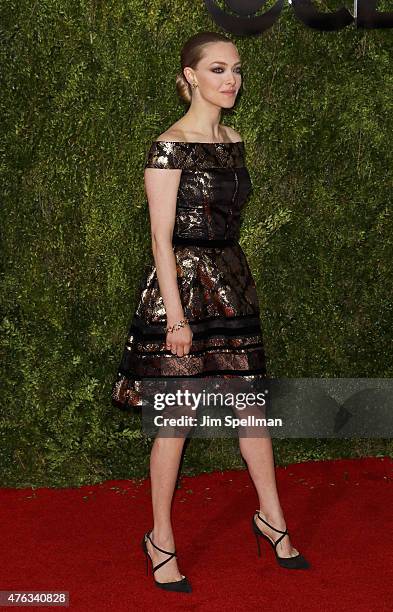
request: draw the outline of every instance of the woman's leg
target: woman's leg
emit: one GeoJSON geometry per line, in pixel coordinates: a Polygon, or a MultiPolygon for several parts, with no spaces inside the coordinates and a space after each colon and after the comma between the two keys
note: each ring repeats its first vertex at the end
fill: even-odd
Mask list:
{"type": "MultiPolygon", "coordinates": [[[[247,464],[248,469],[257,491],[259,499],[260,514],[264,519],[277,529],[285,530],[286,524],[281,507],[276,485],[274,458],[272,444],[270,436],[266,435],[263,437],[242,437],[240,431],[239,444],[241,453],[247,464]]],[[[285,536],[277,546],[277,555],[284,557],[296,556],[299,552],[291,545],[289,536],[285,536]]],[[[275,542],[281,535],[270,528],[255,515],[255,520],[258,527],[275,542]]]]}
{"type": "MultiPolygon", "coordinates": [[[[171,507],[173,495],[178,473],[182,450],[185,440],[185,436],[177,437],[161,437],[157,436],[153,445],[150,458],[150,469],[154,526],[150,536],[153,542],[162,549],[172,552],[176,549],[171,522],[171,507]]],[[[154,573],[154,578],[160,582],[168,582],[181,580],[182,576],[178,569],[176,557],[172,557],[168,562],[154,573]]],[[[150,554],[154,566],[170,557],[153,547],[149,540],[147,540],[147,548],[150,554]]]]}

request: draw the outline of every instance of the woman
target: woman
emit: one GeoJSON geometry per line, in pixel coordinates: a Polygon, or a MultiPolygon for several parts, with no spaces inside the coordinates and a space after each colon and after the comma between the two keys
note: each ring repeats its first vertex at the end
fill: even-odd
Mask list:
{"type": "MultiPolygon", "coordinates": [[[[141,293],[112,394],[113,402],[123,409],[141,404],[141,381],[148,378],[182,376],[197,379],[204,376],[243,376],[252,381],[266,376],[265,357],[261,333],[256,287],[244,254],[239,244],[240,211],[251,190],[250,178],[244,163],[244,143],[238,131],[220,124],[221,111],[233,107],[242,83],[241,64],[236,46],[226,36],[212,32],[202,32],[190,38],[181,51],[181,72],[177,77],[177,91],[189,107],[188,112],[151,144],[145,168],[145,187],[149,206],[154,262],[141,283],[141,293]]],[[[154,528],[144,535],[142,542],[147,564],[150,557],[156,585],[167,590],[191,592],[190,582],[178,569],[174,537],[170,517],[172,499],[185,437],[157,437],[153,444],[150,463],[154,528]]],[[[259,537],[264,538],[275,550],[277,562],[288,569],[305,569],[310,565],[291,544],[277,492],[271,438],[267,437],[239,437],[240,449],[258,493],[260,509],[252,516],[252,528],[259,546],[259,537]]]]}

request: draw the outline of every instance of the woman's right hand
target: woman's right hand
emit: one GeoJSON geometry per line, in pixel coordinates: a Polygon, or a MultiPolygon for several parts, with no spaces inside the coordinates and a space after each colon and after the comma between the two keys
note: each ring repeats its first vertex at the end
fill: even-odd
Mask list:
{"type": "Polygon", "coordinates": [[[166,337],[166,346],[168,350],[171,350],[172,354],[176,355],[180,357],[190,354],[189,353],[192,342],[193,333],[188,323],[185,326],[171,332],[167,332],[166,337]]]}

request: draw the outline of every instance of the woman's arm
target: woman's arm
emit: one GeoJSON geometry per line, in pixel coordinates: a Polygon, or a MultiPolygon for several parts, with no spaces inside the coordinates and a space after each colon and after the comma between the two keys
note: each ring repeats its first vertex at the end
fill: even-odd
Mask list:
{"type": "MultiPolygon", "coordinates": [[[[144,175],[145,187],[149,208],[151,230],[152,250],[157,272],[157,277],[167,316],[167,327],[185,318],[184,312],[180,297],[177,280],[176,259],[172,245],[172,237],[175,221],[177,196],[182,170],[177,169],[145,168],[144,175]]],[[[168,332],[166,338],[167,347],[175,354],[181,356],[188,354],[192,339],[192,332],[190,326],[186,326],[172,332],[168,332]]]]}

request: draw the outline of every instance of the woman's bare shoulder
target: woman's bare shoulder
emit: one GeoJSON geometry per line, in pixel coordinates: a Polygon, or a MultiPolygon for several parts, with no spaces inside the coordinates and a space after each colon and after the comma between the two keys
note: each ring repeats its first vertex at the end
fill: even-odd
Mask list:
{"type": "Polygon", "coordinates": [[[226,136],[229,141],[234,142],[242,141],[242,137],[241,134],[231,127],[229,126],[221,126],[226,130],[227,136],[226,136]]]}
{"type": "Polygon", "coordinates": [[[177,129],[171,127],[156,138],[156,141],[177,142],[183,142],[185,141],[184,134],[178,129],[177,129]]]}
{"type": "MultiPolygon", "coordinates": [[[[185,142],[192,142],[192,138],[193,136],[190,132],[186,135],[185,131],[174,125],[164,132],[157,137],[155,141],[178,142],[182,143],[185,142]]],[[[235,142],[242,141],[242,138],[239,132],[238,132],[233,128],[229,126],[220,125],[222,132],[225,141],[235,142]]],[[[198,135],[194,135],[197,142],[199,139],[198,135]]]]}

